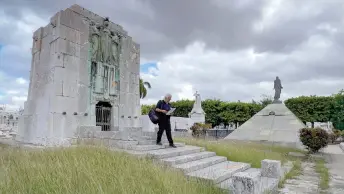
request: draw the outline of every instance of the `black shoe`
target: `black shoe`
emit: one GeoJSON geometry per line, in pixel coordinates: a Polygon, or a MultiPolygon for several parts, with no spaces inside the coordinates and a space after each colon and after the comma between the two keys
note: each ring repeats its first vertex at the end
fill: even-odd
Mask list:
{"type": "Polygon", "coordinates": [[[170,144],[170,147],[175,148],[176,148],[178,147],[173,144],[170,144]]]}
{"type": "Polygon", "coordinates": [[[162,146],[163,144],[160,142],[155,144],[158,145],[162,146]]]}

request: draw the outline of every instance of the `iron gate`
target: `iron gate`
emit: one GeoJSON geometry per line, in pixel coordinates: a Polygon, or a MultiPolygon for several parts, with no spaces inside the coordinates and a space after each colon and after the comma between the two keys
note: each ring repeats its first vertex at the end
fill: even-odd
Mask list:
{"type": "Polygon", "coordinates": [[[111,107],[97,106],[96,107],[96,126],[101,126],[101,130],[104,131],[110,131],[111,129],[111,107]]]}

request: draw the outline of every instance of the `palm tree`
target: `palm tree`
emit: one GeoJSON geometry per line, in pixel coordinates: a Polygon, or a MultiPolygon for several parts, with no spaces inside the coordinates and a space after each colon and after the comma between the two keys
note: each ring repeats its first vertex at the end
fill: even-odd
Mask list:
{"type": "Polygon", "coordinates": [[[142,99],[146,97],[147,93],[147,88],[150,89],[151,89],[151,86],[149,82],[144,82],[140,77],[140,98],[142,98],[142,99]]]}

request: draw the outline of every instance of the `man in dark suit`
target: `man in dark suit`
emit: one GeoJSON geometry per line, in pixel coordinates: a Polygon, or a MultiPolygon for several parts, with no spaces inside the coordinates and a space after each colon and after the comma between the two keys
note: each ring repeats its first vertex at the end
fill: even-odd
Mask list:
{"type": "Polygon", "coordinates": [[[175,147],[172,137],[171,128],[170,117],[172,116],[166,114],[170,109],[171,111],[171,104],[169,103],[172,97],[172,95],[170,94],[166,94],[164,98],[164,100],[161,100],[157,103],[156,108],[155,110],[159,119],[158,126],[159,124],[159,130],[157,134],[157,138],[156,143],[158,145],[162,145],[161,140],[163,132],[166,131],[166,135],[169,142],[170,147],[176,148],[176,145],[175,147]]]}

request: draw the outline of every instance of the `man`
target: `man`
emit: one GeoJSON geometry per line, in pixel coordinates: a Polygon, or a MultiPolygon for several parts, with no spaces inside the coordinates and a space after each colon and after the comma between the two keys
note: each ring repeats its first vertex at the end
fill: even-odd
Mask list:
{"type": "Polygon", "coordinates": [[[164,100],[161,100],[157,103],[155,111],[156,111],[157,115],[159,118],[158,124],[159,126],[159,130],[157,134],[157,139],[156,141],[157,145],[162,145],[161,140],[164,130],[166,131],[166,135],[169,142],[170,147],[176,148],[173,141],[171,132],[170,115],[166,115],[166,114],[171,108],[170,101],[172,97],[171,94],[166,94],[164,98],[164,100]]]}

